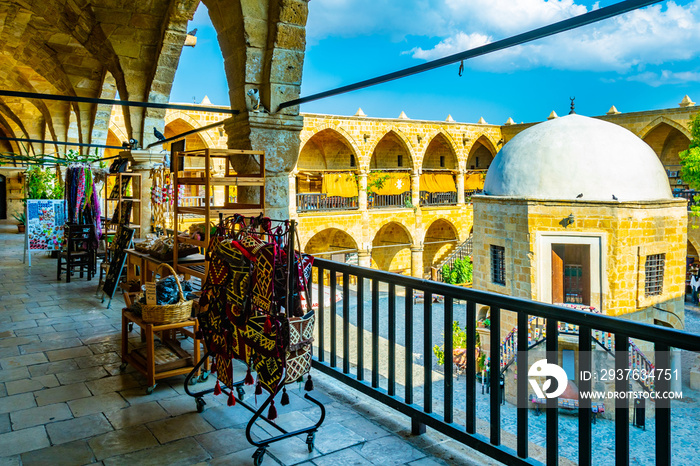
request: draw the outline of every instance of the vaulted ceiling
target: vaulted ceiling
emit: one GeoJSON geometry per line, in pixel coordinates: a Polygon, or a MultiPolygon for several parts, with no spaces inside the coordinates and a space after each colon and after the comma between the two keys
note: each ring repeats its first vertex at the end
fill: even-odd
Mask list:
{"type": "MultiPolygon", "coordinates": [[[[0,1],[0,89],[14,91],[109,99],[119,98],[125,100],[167,103],[175,73],[187,32],[187,23],[193,16],[200,0],[24,0],[0,1]]],[[[106,141],[111,106],[13,97],[0,97],[0,133],[8,137],[102,144],[106,141]]],[[[164,110],[122,106],[129,135],[145,144],[153,139],[152,132],[143,129],[162,125],[164,110]]],[[[66,148],[42,144],[20,145],[13,143],[14,152],[47,153],[64,152],[66,148]]]]}

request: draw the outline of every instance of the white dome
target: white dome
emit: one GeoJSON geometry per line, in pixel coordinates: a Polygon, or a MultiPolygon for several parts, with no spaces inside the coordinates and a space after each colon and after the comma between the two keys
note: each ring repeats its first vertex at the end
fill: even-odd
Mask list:
{"type": "Polygon", "coordinates": [[[614,196],[621,201],[634,201],[668,199],[672,197],[666,172],[655,152],[637,136],[623,127],[604,121],[574,114],[540,123],[519,133],[496,155],[487,173],[484,189],[485,195],[565,200],[577,199],[581,193],[581,200],[599,200],[612,201],[614,196]]]}

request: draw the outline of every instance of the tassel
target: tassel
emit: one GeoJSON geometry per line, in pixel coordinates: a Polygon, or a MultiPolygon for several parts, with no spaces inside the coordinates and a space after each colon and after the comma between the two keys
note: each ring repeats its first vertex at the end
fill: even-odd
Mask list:
{"type": "Polygon", "coordinates": [[[267,416],[268,420],[272,421],[273,420],[277,418],[277,410],[276,410],[274,401],[274,399],[271,403],[269,411],[267,416]]]}
{"type": "Polygon", "coordinates": [[[217,366],[216,362],[213,362],[211,368],[210,373],[216,373],[217,371],[217,366]]]}
{"type": "Polygon", "coordinates": [[[262,394],[262,387],[260,382],[258,380],[257,386],[256,384],[255,395],[257,396],[262,394]]]}
{"type": "Polygon", "coordinates": [[[217,380],[213,393],[217,396],[221,394],[222,392],[219,381],[217,380]]]}
{"type": "Polygon", "coordinates": [[[272,324],[269,316],[268,315],[265,323],[264,326],[264,333],[268,334],[271,332],[272,328],[272,324]]]}
{"type": "Polygon", "coordinates": [[[309,374],[306,382],[304,387],[305,391],[312,391],[314,388],[313,382],[310,374],[309,374]]]}
{"type": "Polygon", "coordinates": [[[289,396],[286,391],[286,388],[283,388],[283,393],[281,399],[281,405],[284,406],[290,404],[289,396]]]}
{"type": "Polygon", "coordinates": [[[250,368],[248,368],[244,381],[244,384],[247,385],[252,385],[254,384],[254,380],[252,376],[250,368]]]}
{"type": "Polygon", "coordinates": [[[236,403],[232,390],[231,390],[229,394],[228,403],[227,401],[228,406],[234,406],[236,403]]]}

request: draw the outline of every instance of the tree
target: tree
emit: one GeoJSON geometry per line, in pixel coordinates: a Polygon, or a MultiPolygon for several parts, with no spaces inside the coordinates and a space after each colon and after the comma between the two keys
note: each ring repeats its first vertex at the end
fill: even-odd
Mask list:
{"type": "Polygon", "coordinates": [[[679,157],[682,165],[681,174],[681,178],[688,183],[691,188],[700,191],[700,112],[690,122],[689,127],[691,134],[691,139],[689,149],[679,153],[679,157]]]}

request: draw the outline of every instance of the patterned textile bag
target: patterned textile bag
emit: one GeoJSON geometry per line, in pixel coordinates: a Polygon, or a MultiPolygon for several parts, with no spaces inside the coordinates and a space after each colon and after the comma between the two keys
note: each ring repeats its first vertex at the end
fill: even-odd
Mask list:
{"type": "Polygon", "coordinates": [[[302,317],[293,317],[289,319],[289,345],[286,354],[286,369],[287,371],[285,381],[287,384],[299,381],[310,371],[311,366],[313,334],[315,319],[315,314],[313,310],[302,317]]]}
{"type": "Polygon", "coordinates": [[[247,343],[251,349],[251,367],[257,372],[258,380],[262,387],[272,393],[276,393],[283,376],[285,361],[280,340],[282,332],[282,322],[273,317],[272,318],[273,323],[270,332],[264,332],[265,323],[271,316],[254,316],[248,320],[245,332],[245,338],[247,343]]]}

